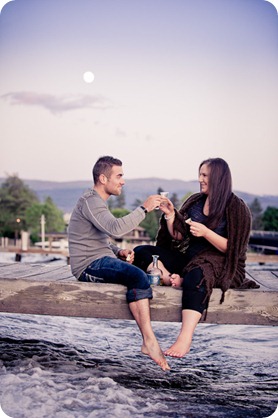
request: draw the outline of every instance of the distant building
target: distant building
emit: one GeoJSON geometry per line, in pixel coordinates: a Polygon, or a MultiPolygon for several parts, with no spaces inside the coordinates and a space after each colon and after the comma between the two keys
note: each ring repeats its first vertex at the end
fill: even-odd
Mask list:
{"type": "MultiPolygon", "coordinates": [[[[115,244],[122,248],[133,249],[135,246],[140,245],[151,244],[151,239],[145,229],[139,226],[127,234],[118,239],[111,239],[115,244]]],[[[68,240],[67,233],[45,233],[46,242],[37,242],[35,245],[36,247],[41,248],[52,250],[52,251],[56,249],[63,250],[68,250],[68,240]]]]}
{"type": "Polygon", "coordinates": [[[143,228],[139,226],[135,228],[134,228],[131,232],[118,239],[114,239],[115,243],[122,248],[133,249],[135,246],[140,245],[151,244],[151,239],[149,236],[147,231],[143,228]]]}

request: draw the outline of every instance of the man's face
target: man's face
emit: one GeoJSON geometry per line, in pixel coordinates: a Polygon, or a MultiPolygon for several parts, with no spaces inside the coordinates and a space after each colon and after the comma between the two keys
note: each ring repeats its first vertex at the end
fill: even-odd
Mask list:
{"type": "Polygon", "coordinates": [[[109,195],[113,195],[117,196],[121,194],[122,190],[122,186],[126,183],[123,179],[123,171],[121,166],[113,166],[109,177],[110,178],[106,177],[105,192],[109,195]]]}

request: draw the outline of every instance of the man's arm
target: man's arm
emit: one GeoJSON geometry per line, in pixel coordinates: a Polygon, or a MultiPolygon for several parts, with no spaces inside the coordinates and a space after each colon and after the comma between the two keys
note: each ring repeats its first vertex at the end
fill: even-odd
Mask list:
{"type": "Polygon", "coordinates": [[[92,196],[86,200],[85,204],[83,208],[83,214],[97,229],[106,234],[113,237],[118,238],[131,231],[140,224],[145,217],[145,213],[143,209],[139,207],[137,208],[129,214],[124,216],[120,218],[115,218],[107,207],[105,203],[102,199],[98,197],[92,196]]]}

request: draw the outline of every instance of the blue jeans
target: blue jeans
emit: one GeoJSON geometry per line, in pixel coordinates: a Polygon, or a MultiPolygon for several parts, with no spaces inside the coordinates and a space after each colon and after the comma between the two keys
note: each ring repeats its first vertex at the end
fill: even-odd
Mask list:
{"type": "Polygon", "coordinates": [[[92,262],[82,273],[78,280],[88,282],[100,282],[118,284],[126,286],[128,290],[126,296],[128,304],[129,303],[142,299],[152,299],[152,292],[147,275],[143,270],[133,265],[114,257],[106,256],[92,262]]]}

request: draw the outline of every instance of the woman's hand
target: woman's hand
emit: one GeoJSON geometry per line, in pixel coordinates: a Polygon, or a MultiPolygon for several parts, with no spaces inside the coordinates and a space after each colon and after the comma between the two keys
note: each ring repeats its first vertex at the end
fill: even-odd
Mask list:
{"type": "Polygon", "coordinates": [[[167,216],[169,216],[174,213],[174,207],[173,203],[168,199],[169,198],[163,197],[163,199],[160,204],[159,207],[160,210],[167,216]]]}
{"type": "Polygon", "coordinates": [[[189,218],[186,222],[190,227],[190,231],[193,236],[196,237],[203,237],[217,249],[221,252],[224,253],[227,251],[228,239],[222,236],[221,236],[201,223],[193,221],[189,218]]]}
{"type": "Polygon", "coordinates": [[[198,237],[203,237],[205,238],[209,230],[204,224],[190,220],[190,221],[185,222],[190,226],[190,231],[193,236],[198,237]]]}

